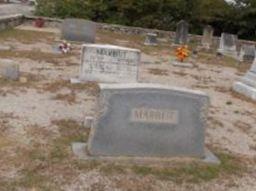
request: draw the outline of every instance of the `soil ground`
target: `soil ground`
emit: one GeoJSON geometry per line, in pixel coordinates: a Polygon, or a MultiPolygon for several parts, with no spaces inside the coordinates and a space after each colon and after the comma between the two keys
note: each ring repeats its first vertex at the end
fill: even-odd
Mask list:
{"type": "Polygon", "coordinates": [[[194,68],[182,68],[173,66],[170,61],[174,59],[175,47],[166,39],[160,39],[160,45],[153,47],[143,46],[143,37],[118,34],[100,31],[97,32],[97,43],[106,43],[136,48],[142,50],[142,63],[139,69],[139,82],[158,83],[204,91],[210,96],[211,102],[206,133],[206,144],[222,161],[221,166],[208,166],[198,163],[183,163],[176,161],[168,166],[145,166],[132,164],[128,165],[93,161],[89,162],[81,161],[74,157],[71,150],[71,143],[77,141],[87,141],[89,131],[83,124],[85,117],[94,115],[98,91],[97,83],[70,84],[69,79],[78,76],[81,44],[72,44],[72,52],[64,55],[57,52],[56,48],[60,42],[59,33],[51,33],[57,29],[34,31],[28,28],[21,30],[22,27],[18,29],[0,32],[0,62],[9,59],[18,64],[23,75],[27,78],[29,82],[25,83],[0,79],[0,191],[6,191],[15,190],[19,191],[28,190],[34,191],[43,190],[64,190],[68,191],[85,190],[123,191],[134,190],[198,191],[202,190],[215,191],[252,191],[256,189],[256,103],[232,91],[232,84],[243,75],[249,66],[226,57],[217,57],[215,52],[199,51],[197,55],[191,56],[188,61],[194,64],[194,68]]]}

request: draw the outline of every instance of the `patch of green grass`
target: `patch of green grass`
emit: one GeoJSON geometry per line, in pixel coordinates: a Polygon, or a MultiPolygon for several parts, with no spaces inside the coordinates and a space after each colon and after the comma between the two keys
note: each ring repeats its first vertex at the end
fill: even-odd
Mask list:
{"type": "Polygon", "coordinates": [[[175,181],[174,182],[178,183],[187,182],[194,183],[198,183],[208,181],[210,181],[223,175],[224,176],[239,174],[243,173],[247,168],[236,158],[232,156],[227,154],[222,153],[218,155],[221,161],[221,165],[209,165],[197,163],[196,162],[185,164],[179,164],[174,167],[168,168],[158,168],[139,166],[133,166],[132,169],[134,173],[145,176],[148,175],[152,175],[159,179],[175,181]]]}

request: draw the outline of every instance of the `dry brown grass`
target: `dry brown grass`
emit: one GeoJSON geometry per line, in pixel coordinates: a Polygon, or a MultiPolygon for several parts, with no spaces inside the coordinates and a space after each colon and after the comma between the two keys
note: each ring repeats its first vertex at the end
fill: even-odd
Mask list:
{"type": "Polygon", "coordinates": [[[182,71],[173,71],[172,73],[179,76],[185,76],[189,75],[189,74],[182,71]]]}
{"type": "Polygon", "coordinates": [[[247,71],[250,67],[250,65],[249,64],[241,63],[235,59],[230,57],[224,56],[216,56],[213,52],[212,54],[204,52],[199,52],[198,57],[198,61],[201,63],[213,65],[216,65],[224,67],[229,67],[236,68],[239,72],[243,73],[247,71]]]}
{"type": "Polygon", "coordinates": [[[209,123],[211,127],[215,129],[215,128],[224,127],[224,124],[220,121],[211,116],[209,116],[208,119],[208,123],[209,123]]]}
{"type": "Polygon", "coordinates": [[[75,84],[71,84],[70,81],[66,80],[59,80],[52,83],[46,83],[43,88],[44,91],[48,91],[52,93],[55,93],[60,90],[64,88],[67,88],[73,91],[73,92],[80,91],[86,91],[91,95],[98,95],[99,91],[99,87],[97,83],[95,82],[90,82],[75,84]]]}
{"type": "Polygon", "coordinates": [[[237,120],[234,124],[235,127],[237,127],[243,132],[247,134],[249,134],[249,133],[252,128],[252,126],[251,125],[240,120],[237,120]]]}
{"type": "Polygon", "coordinates": [[[118,45],[120,44],[116,41],[119,40],[124,40],[128,42],[124,45],[131,48],[134,48],[139,49],[143,52],[150,54],[153,52],[158,52],[156,53],[161,54],[161,52],[166,51],[166,49],[170,51],[170,53],[174,51],[174,49],[169,42],[163,43],[159,44],[161,45],[153,46],[148,46],[144,45],[144,43],[145,37],[144,37],[141,35],[133,35],[117,33],[106,31],[99,31],[98,30],[97,35],[100,39],[97,43],[101,43],[114,44],[118,45]]]}
{"type": "Polygon", "coordinates": [[[63,94],[59,93],[54,96],[53,98],[54,100],[58,100],[63,101],[71,105],[72,104],[73,104],[77,103],[76,98],[76,94],[73,92],[65,94],[63,94]]]}
{"type": "Polygon", "coordinates": [[[150,68],[149,70],[148,68],[149,73],[155,75],[164,76],[168,76],[168,70],[154,68],[150,68]]]}
{"type": "Polygon", "coordinates": [[[45,32],[31,31],[22,30],[14,29],[8,29],[10,30],[5,30],[0,32],[0,41],[14,40],[18,41],[22,43],[29,44],[36,42],[53,42],[55,37],[54,34],[45,32]]]}
{"type": "Polygon", "coordinates": [[[0,51],[0,58],[10,59],[11,58],[22,58],[29,59],[40,62],[46,62],[51,63],[57,65],[61,62],[61,59],[66,58],[70,56],[72,56],[72,54],[65,55],[61,54],[48,53],[44,52],[36,51],[20,51],[22,50],[17,51],[3,50],[4,51],[0,51]]]}

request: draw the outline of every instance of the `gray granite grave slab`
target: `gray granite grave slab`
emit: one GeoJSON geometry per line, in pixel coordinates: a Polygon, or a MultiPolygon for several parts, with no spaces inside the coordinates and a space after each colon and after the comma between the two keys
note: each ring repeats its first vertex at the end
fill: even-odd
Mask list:
{"type": "Polygon", "coordinates": [[[256,101],[256,57],[255,60],[250,70],[246,73],[244,77],[242,77],[239,81],[234,83],[233,88],[233,90],[241,94],[247,96],[245,97],[251,98],[251,99],[256,101]]]}
{"type": "Polygon", "coordinates": [[[209,101],[209,97],[202,92],[153,84],[100,84],[101,93],[99,98],[98,111],[89,139],[88,146],[88,153],[92,156],[106,156],[117,157],[121,156],[136,157],[192,157],[201,158],[205,157],[205,148],[204,143],[207,112],[209,101]]]}
{"type": "Polygon", "coordinates": [[[213,41],[213,35],[214,29],[209,25],[208,25],[204,27],[202,40],[202,44],[203,48],[208,49],[210,49],[211,46],[213,41]]]}
{"type": "Polygon", "coordinates": [[[239,59],[240,61],[244,61],[251,62],[254,60],[256,52],[255,47],[255,45],[242,45],[240,50],[239,59]]]}
{"type": "Polygon", "coordinates": [[[186,21],[182,20],[179,23],[178,21],[175,37],[175,44],[187,44],[188,42],[189,25],[186,21]]]}
{"type": "Polygon", "coordinates": [[[14,63],[12,60],[6,59],[0,59],[0,76],[3,78],[10,80],[18,80],[20,75],[19,69],[19,65],[14,63]]]}
{"type": "Polygon", "coordinates": [[[96,24],[94,22],[82,19],[75,19],[71,18],[69,19],[65,19],[63,22],[61,32],[62,30],[62,38],[63,38],[70,41],[76,41],[90,43],[94,43],[95,41],[96,28],[96,24]]]}
{"type": "Polygon", "coordinates": [[[223,54],[223,55],[232,57],[237,59],[238,58],[237,47],[237,35],[230,34],[226,33],[222,33],[221,37],[220,42],[219,48],[217,52],[223,54]]]}
{"type": "Polygon", "coordinates": [[[156,46],[158,43],[157,38],[157,34],[153,33],[148,33],[146,34],[146,38],[144,44],[145,45],[152,46],[156,46]]]}
{"type": "Polygon", "coordinates": [[[123,47],[110,45],[90,44],[85,44],[82,48],[82,55],[80,71],[79,80],[84,81],[88,81],[111,82],[137,82],[138,78],[138,67],[140,63],[140,59],[141,55],[140,50],[127,48],[123,47]]]}

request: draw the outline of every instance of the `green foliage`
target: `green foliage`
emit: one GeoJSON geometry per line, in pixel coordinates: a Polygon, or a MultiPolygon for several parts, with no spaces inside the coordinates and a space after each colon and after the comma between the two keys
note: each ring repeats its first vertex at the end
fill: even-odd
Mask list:
{"type": "Polygon", "coordinates": [[[137,26],[149,28],[155,28],[165,30],[174,30],[178,21],[185,18],[190,24],[191,33],[201,34],[203,25],[210,24],[216,29],[216,34],[223,32],[237,33],[241,37],[249,39],[255,38],[256,20],[256,4],[255,0],[236,0],[235,3],[231,4],[223,0],[146,0],[71,0],[38,0],[37,13],[38,15],[63,18],[74,17],[89,19],[99,22],[113,23],[131,26],[137,26]]]}

